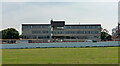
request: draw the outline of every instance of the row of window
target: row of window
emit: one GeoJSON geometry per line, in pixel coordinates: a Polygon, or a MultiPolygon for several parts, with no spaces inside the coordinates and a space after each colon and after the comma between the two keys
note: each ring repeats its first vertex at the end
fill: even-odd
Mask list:
{"type": "MultiPolygon", "coordinates": [[[[51,33],[56,34],[100,34],[102,32],[98,31],[54,31],[51,33]]],[[[32,34],[38,34],[42,33],[43,34],[50,33],[50,31],[32,31],[32,34]]]]}
{"type": "Polygon", "coordinates": [[[64,38],[69,39],[93,39],[100,38],[100,36],[67,36],[64,38]]]}
{"type": "Polygon", "coordinates": [[[24,28],[50,28],[50,26],[21,26],[24,28]]]}
{"type": "Polygon", "coordinates": [[[102,27],[100,26],[66,26],[63,28],[68,29],[97,29],[102,27]]]}
{"type": "MultiPolygon", "coordinates": [[[[56,36],[57,37],[54,36],[51,38],[56,39],[93,39],[100,38],[100,36],[58,36],[60,37],[56,36]]],[[[49,39],[49,36],[25,36],[22,38],[27,39],[49,39]]]]}
{"type": "Polygon", "coordinates": [[[98,31],[53,31],[53,34],[100,34],[102,32],[98,31]]]}
{"type": "MultiPolygon", "coordinates": [[[[61,29],[97,29],[102,27],[100,26],[63,26],[65,27],[61,29]]],[[[50,28],[50,26],[37,26],[33,25],[35,26],[21,26],[24,28],[50,28]]]]}
{"type": "Polygon", "coordinates": [[[49,39],[49,36],[23,36],[24,39],[49,39]]]}
{"type": "Polygon", "coordinates": [[[36,31],[38,30],[34,31],[36,30],[32,31],[32,34],[35,34],[44,33],[45,34],[50,32],[48,31],[44,31],[46,30],[42,31],[36,31]]]}

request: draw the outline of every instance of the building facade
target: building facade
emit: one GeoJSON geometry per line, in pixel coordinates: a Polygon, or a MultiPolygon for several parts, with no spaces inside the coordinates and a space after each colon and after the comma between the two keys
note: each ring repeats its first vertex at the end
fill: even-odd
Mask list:
{"type": "Polygon", "coordinates": [[[112,40],[120,40],[120,24],[119,22],[117,27],[116,25],[116,27],[112,29],[112,40]]]}
{"type": "Polygon", "coordinates": [[[67,25],[66,26],[65,21],[55,21],[51,20],[50,23],[52,24],[22,24],[22,31],[23,39],[27,39],[32,41],[30,42],[47,42],[52,41],[50,42],[63,41],[82,41],[91,40],[100,41],[101,39],[101,24],[75,24],[67,25]]]}

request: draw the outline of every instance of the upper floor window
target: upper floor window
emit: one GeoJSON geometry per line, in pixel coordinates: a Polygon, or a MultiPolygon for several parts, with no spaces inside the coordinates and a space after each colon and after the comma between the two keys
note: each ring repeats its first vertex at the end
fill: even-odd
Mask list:
{"type": "Polygon", "coordinates": [[[22,28],[31,28],[31,26],[22,26],[22,28]]]}
{"type": "Polygon", "coordinates": [[[65,26],[65,29],[97,29],[101,27],[102,26],[89,26],[85,25],[87,26],[65,26]]]}
{"type": "Polygon", "coordinates": [[[41,33],[46,34],[44,33],[49,33],[49,31],[45,31],[44,29],[44,31],[34,30],[33,29],[32,34],[37,34],[41,33]]]}
{"type": "Polygon", "coordinates": [[[65,29],[70,29],[72,27],[70,26],[64,26],[65,29]]]}
{"type": "Polygon", "coordinates": [[[39,28],[50,28],[50,26],[38,25],[25,25],[27,26],[22,26],[22,28],[36,28],[34,29],[39,28]]]}

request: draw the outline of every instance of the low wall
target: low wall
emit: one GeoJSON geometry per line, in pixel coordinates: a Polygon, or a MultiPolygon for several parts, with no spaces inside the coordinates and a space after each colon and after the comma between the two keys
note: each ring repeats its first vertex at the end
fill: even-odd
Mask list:
{"type": "Polygon", "coordinates": [[[50,43],[24,43],[10,44],[0,44],[1,48],[0,46],[0,49],[10,49],[23,48],[47,48],[60,47],[101,47],[112,46],[120,46],[120,45],[119,45],[120,41],[109,41],[105,42],[95,42],[97,43],[89,42],[64,42],[50,43]]]}

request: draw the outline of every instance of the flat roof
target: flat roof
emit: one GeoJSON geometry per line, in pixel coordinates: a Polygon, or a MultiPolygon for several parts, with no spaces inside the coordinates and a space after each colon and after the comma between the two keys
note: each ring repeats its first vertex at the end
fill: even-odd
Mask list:
{"type": "Polygon", "coordinates": [[[67,26],[101,26],[101,24],[67,24],[69,25],[64,25],[67,26]]]}
{"type": "Polygon", "coordinates": [[[50,24],[22,24],[22,26],[37,26],[35,25],[40,26],[42,25],[43,26],[50,26],[50,24]]]}
{"type": "MultiPolygon", "coordinates": [[[[68,25],[64,25],[67,26],[101,26],[101,24],[66,24],[68,25]]],[[[50,26],[52,24],[22,24],[22,26],[50,26]]]]}

